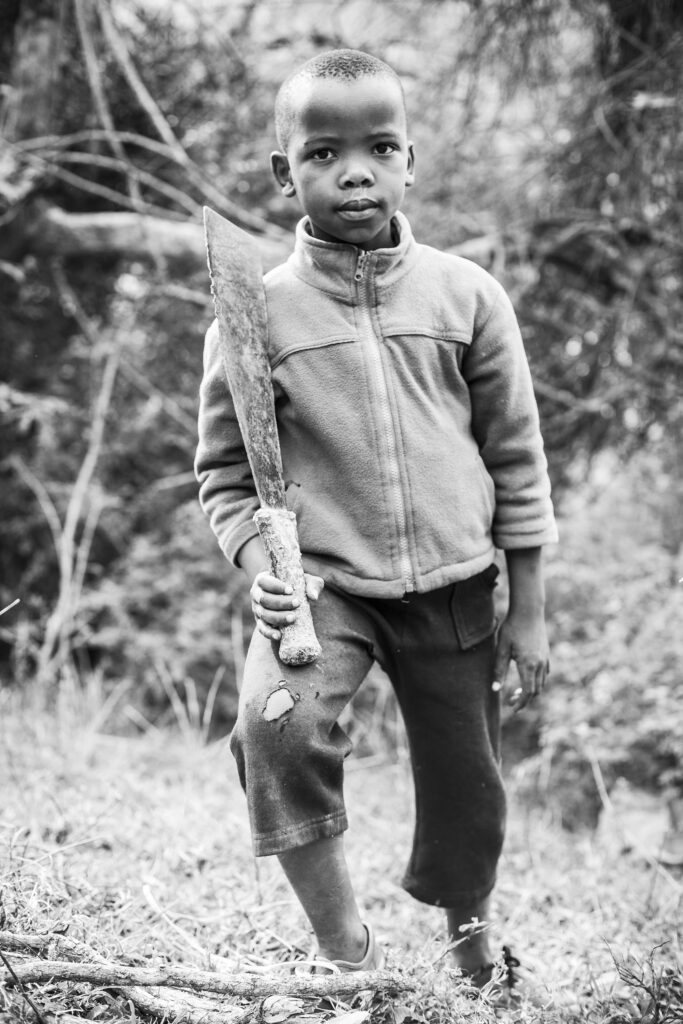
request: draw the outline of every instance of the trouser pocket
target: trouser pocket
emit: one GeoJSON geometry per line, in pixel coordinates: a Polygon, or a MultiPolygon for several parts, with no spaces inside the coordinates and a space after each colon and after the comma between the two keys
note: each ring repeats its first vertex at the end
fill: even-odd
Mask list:
{"type": "Polygon", "coordinates": [[[461,650],[469,650],[491,635],[496,627],[493,595],[500,569],[492,563],[487,569],[477,575],[454,584],[450,601],[451,612],[458,640],[461,650]]]}

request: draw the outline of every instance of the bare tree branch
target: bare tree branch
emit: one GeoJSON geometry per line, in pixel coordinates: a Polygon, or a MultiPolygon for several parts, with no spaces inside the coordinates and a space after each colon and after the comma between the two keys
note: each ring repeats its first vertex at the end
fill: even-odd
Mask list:
{"type": "MultiPolygon", "coordinates": [[[[139,212],[138,204],[122,193],[93,181],[65,170],[60,165],[42,157],[27,152],[23,157],[27,162],[47,173],[82,191],[108,200],[117,206],[134,210],[139,212]]],[[[181,219],[182,215],[161,207],[145,204],[145,213],[151,215],[158,215],[172,219],[181,219]]]]}
{"type": "Polygon", "coordinates": [[[174,134],[162,112],[144,84],[113,21],[109,7],[101,0],[96,0],[103,30],[111,50],[138,101],[147,114],[160,137],[173,154],[176,161],[184,167],[188,176],[202,191],[208,199],[248,228],[263,232],[268,231],[268,223],[261,218],[237,207],[225,198],[222,193],[213,186],[194,163],[174,134]]]}
{"type": "Polygon", "coordinates": [[[130,197],[135,207],[141,211],[145,208],[137,177],[137,169],[128,159],[122,144],[116,135],[114,122],[107,101],[103,86],[89,22],[92,21],[92,5],[87,12],[84,0],[74,0],[76,20],[90,88],[100,122],[106,134],[107,140],[116,157],[127,167],[127,182],[130,197]]]}
{"type": "MultiPolygon", "coordinates": [[[[65,163],[80,164],[93,167],[116,170],[124,174],[128,174],[133,166],[128,158],[122,160],[93,153],[69,152],[62,152],[56,149],[52,155],[51,163],[61,165],[65,163]]],[[[201,216],[201,204],[192,199],[187,193],[152,174],[148,172],[135,168],[136,181],[153,189],[184,208],[191,216],[201,216]]]]}
{"type": "MultiPolygon", "coordinates": [[[[79,582],[84,575],[82,546],[89,550],[94,527],[91,517],[86,520],[86,528],[81,539],[77,540],[78,527],[89,499],[88,492],[101,452],[106,421],[120,359],[120,346],[114,343],[107,357],[95,405],[87,449],[71,491],[64,518],[58,552],[59,564],[59,592],[56,604],[47,622],[39,656],[38,675],[43,678],[47,677],[56,663],[63,664],[68,652],[68,638],[79,595],[79,582]]],[[[63,302],[75,318],[94,351],[98,339],[59,265],[54,265],[53,272],[63,302]]]]}
{"type": "MultiPolygon", "coordinates": [[[[288,974],[273,967],[268,973],[237,973],[231,976],[174,965],[143,968],[132,967],[111,963],[78,963],[60,960],[34,960],[27,963],[13,965],[16,976],[23,983],[64,981],[69,982],[80,981],[108,987],[135,986],[181,988],[196,993],[220,995],[243,999],[262,999],[275,992],[280,995],[318,998],[333,995],[348,997],[366,989],[380,988],[407,992],[415,987],[404,975],[394,970],[387,969],[326,975],[288,974]]],[[[11,976],[7,973],[0,977],[6,985],[11,976]]]]}
{"type": "Polygon", "coordinates": [[[154,395],[161,403],[166,413],[183,427],[188,436],[194,439],[197,431],[196,416],[189,413],[179,404],[161,390],[153,385],[148,379],[127,361],[122,361],[121,366],[121,373],[143,393],[149,396],[154,395]]]}
{"type": "Polygon", "coordinates": [[[54,544],[55,552],[58,557],[62,539],[62,525],[59,514],[51,497],[44,484],[33,473],[19,456],[14,455],[9,458],[8,463],[31,491],[36,499],[50,530],[54,544]]]}

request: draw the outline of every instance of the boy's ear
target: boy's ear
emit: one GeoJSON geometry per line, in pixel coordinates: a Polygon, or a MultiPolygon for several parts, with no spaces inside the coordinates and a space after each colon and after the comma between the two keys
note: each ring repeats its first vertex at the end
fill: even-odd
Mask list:
{"type": "Polygon", "coordinates": [[[292,197],[297,193],[292,180],[289,162],[286,155],[280,151],[276,151],[271,154],[271,168],[274,176],[284,195],[288,197],[292,197]]]}
{"type": "Polygon", "coordinates": [[[415,160],[414,155],[414,147],[412,142],[408,142],[408,157],[406,177],[405,186],[409,187],[413,185],[415,179],[414,170],[414,164],[415,160]]]}

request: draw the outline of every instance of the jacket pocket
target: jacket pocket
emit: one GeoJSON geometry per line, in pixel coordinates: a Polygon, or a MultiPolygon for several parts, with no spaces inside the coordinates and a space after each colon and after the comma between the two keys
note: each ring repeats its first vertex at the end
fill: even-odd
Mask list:
{"type": "Polygon", "coordinates": [[[459,644],[462,650],[468,650],[494,633],[497,624],[495,619],[493,594],[499,572],[498,566],[492,564],[482,572],[473,577],[454,584],[450,602],[452,616],[459,644]]]}

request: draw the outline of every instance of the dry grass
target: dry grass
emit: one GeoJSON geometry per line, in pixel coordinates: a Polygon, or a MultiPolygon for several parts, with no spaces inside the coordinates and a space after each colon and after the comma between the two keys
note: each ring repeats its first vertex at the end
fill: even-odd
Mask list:
{"type": "MultiPolygon", "coordinates": [[[[225,741],[207,746],[187,733],[151,730],[136,739],[106,735],[88,726],[96,717],[94,696],[89,706],[64,699],[50,714],[6,691],[0,710],[0,928],[17,933],[49,933],[83,942],[111,961],[133,965],[181,964],[191,967],[250,972],[305,953],[311,948],[307,925],[272,859],[253,862],[244,804],[225,741]]],[[[546,1010],[522,1010],[509,1018],[523,1022],[671,1022],[683,1020],[680,881],[613,843],[561,832],[548,816],[515,810],[513,794],[510,830],[496,897],[495,939],[509,943],[549,991],[546,1010]]],[[[459,979],[448,967],[440,912],[412,901],[398,886],[411,838],[411,782],[405,757],[395,762],[351,761],[346,780],[352,825],[346,845],[361,900],[389,954],[389,966],[402,972],[417,986],[412,994],[353,1003],[371,1009],[373,1022],[489,1022],[495,1019],[489,1007],[465,997],[459,979]]],[[[133,1005],[112,989],[57,981],[29,987],[43,1019],[136,1020],[133,1005]]],[[[0,1018],[9,1021],[36,1020],[17,988],[9,986],[1,997],[0,1018]]],[[[243,1020],[264,1020],[258,1003],[241,1005],[243,1020]]],[[[17,965],[23,958],[12,952],[7,959],[17,965]]]]}

